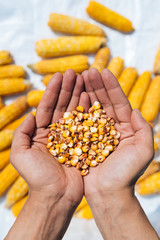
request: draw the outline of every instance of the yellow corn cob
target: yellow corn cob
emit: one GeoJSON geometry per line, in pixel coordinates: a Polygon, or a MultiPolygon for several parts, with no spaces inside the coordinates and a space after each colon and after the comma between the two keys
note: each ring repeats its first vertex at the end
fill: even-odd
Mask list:
{"type": "Polygon", "coordinates": [[[86,206],[77,212],[75,213],[75,217],[79,218],[92,219],[93,217],[93,215],[89,206],[88,204],[87,206],[86,206]]]}
{"type": "Polygon", "coordinates": [[[141,108],[141,112],[146,121],[151,122],[155,119],[159,111],[160,97],[160,76],[156,76],[151,82],[149,86],[143,101],[141,108]]]}
{"type": "Polygon", "coordinates": [[[20,116],[27,108],[28,107],[27,102],[27,98],[26,96],[22,96],[22,97],[17,98],[14,102],[7,106],[3,107],[0,111],[0,129],[1,129],[14,120],[20,116]]]}
{"type": "Polygon", "coordinates": [[[109,63],[108,67],[106,68],[108,69],[113,73],[116,78],[118,78],[122,72],[124,67],[124,60],[122,58],[118,57],[114,57],[114,59],[113,57],[109,63]]]}
{"type": "Polygon", "coordinates": [[[10,148],[5,150],[1,152],[0,153],[0,170],[2,170],[9,162],[10,152],[10,148]]]}
{"type": "Polygon", "coordinates": [[[28,192],[29,188],[27,183],[25,181],[21,176],[19,176],[9,190],[6,196],[6,200],[5,207],[9,208],[10,207],[25,196],[28,192]]]}
{"type": "Polygon", "coordinates": [[[6,191],[13,183],[19,175],[15,168],[9,163],[0,173],[0,196],[2,196],[6,191]]]}
{"type": "Polygon", "coordinates": [[[50,16],[49,20],[48,25],[51,29],[57,32],[60,32],[75,35],[90,35],[105,36],[105,34],[102,28],[99,27],[88,22],[77,18],[55,13],[51,13],[50,16]]]}
{"type": "Polygon", "coordinates": [[[96,69],[100,72],[107,66],[110,56],[110,51],[108,47],[104,47],[100,49],[97,53],[95,59],[93,63],[90,67],[91,68],[98,68],[96,69]]]}
{"type": "Polygon", "coordinates": [[[29,196],[27,196],[23,198],[15,204],[13,206],[11,209],[11,210],[15,217],[17,217],[24,205],[28,197],[29,196]]]}
{"type": "Polygon", "coordinates": [[[43,83],[46,87],[53,76],[53,74],[48,74],[44,76],[42,80],[43,83]]]}
{"type": "Polygon", "coordinates": [[[0,95],[3,96],[7,95],[14,94],[26,91],[31,87],[31,83],[27,80],[17,79],[7,80],[9,79],[2,79],[4,80],[0,80],[0,95]]]}
{"type": "Polygon", "coordinates": [[[3,65],[8,64],[13,62],[13,60],[11,54],[7,51],[3,50],[5,51],[0,51],[0,65],[3,65]]]}
{"type": "Polygon", "coordinates": [[[88,60],[87,56],[83,55],[76,55],[78,56],[74,56],[59,58],[55,59],[43,60],[38,62],[34,64],[28,65],[34,72],[41,74],[46,74],[60,72],[64,72],[68,69],[72,69],[76,71],[78,73],[80,73],[87,69],[88,69],[88,60]]]}
{"type": "Polygon", "coordinates": [[[27,98],[27,102],[30,107],[37,107],[39,104],[41,100],[44,93],[44,91],[42,90],[33,90],[29,92],[28,91],[27,98]]]}
{"type": "Polygon", "coordinates": [[[56,39],[50,39],[40,40],[36,42],[36,51],[38,55],[45,58],[52,57],[56,57],[68,55],[79,54],[84,54],[93,53],[97,51],[98,49],[106,44],[106,38],[102,37],[94,36],[69,36],[63,36],[65,37],[60,37],[56,39]]]}
{"type": "Polygon", "coordinates": [[[160,171],[158,172],[157,172],[153,174],[152,174],[143,180],[138,183],[140,184],[137,184],[136,189],[136,190],[140,195],[144,195],[153,194],[160,192],[160,171]]]}
{"type": "Polygon", "coordinates": [[[121,84],[122,89],[127,97],[133,85],[134,84],[137,77],[137,70],[134,68],[129,67],[125,69],[121,74],[118,79],[120,86],[121,84]]]}
{"type": "Polygon", "coordinates": [[[27,115],[26,113],[25,115],[12,122],[4,127],[3,130],[7,129],[12,130],[16,130],[16,127],[17,129],[22,122],[23,122],[27,115]]]}
{"type": "Polygon", "coordinates": [[[160,45],[159,45],[157,53],[155,59],[153,69],[154,74],[160,74],[160,45]]]}
{"type": "Polygon", "coordinates": [[[130,21],[126,18],[115,12],[107,8],[103,5],[99,3],[94,1],[90,1],[88,6],[86,10],[89,15],[89,16],[98,21],[108,26],[109,27],[125,33],[128,33],[133,31],[134,29],[132,25],[131,21],[130,21]]]}
{"type": "Polygon", "coordinates": [[[154,160],[153,160],[148,167],[142,176],[138,179],[137,183],[138,183],[146,178],[152,174],[157,172],[160,171],[160,162],[158,162],[154,160]]]}
{"type": "Polygon", "coordinates": [[[19,65],[11,64],[13,65],[0,66],[0,78],[4,78],[13,77],[13,78],[20,77],[24,77],[25,75],[25,71],[23,67],[21,66],[17,66],[19,65]]]}
{"type": "Polygon", "coordinates": [[[1,151],[11,146],[12,141],[14,132],[15,131],[11,130],[5,129],[7,130],[0,131],[0,151],[1,151]]]}
{"type": "Polygon", "coordinates": [[[159,144],[157,139],[155,135],[154,137],[154,150],[157,151],[158,150],[158,146],[159,144]]]}
{"type": "Polygon", "coordinates": [[[2,102],[2,98],[0,96],[0,110],[4,105],[2,102]]]}
{"type": "Polygon", "coordinates": [[[149,85],[151,77],[151,73],[149,71],[145,71],[147,72],[142,73],[137,80],[135,84],[130,92],[129,97],[128,95],[128,99],[133,109],[138,108],[136,109],[140,109],[141,104],[143,100],[143,98],[147,89],[147,88],[149,85]]]}
{"type": "Polygon", "coordinates": [[[75,212],[77,212],[81,210],[83,208],[88,205],[88,204],[85,197],[83,195],[83,197],[75,212]]]}

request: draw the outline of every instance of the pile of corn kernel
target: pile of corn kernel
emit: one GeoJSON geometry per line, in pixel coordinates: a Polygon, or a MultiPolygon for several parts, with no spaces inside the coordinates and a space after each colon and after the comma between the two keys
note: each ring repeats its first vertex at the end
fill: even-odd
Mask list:
{"type": "Polygon", "coordinates": [[[62,119],[61,117],[57,122],[50,125],[50,132],[48,136],[48,142],[47,147],[53,156],[58,157],[58,161],[62,164],[64,164],[68,167],[74,166],[81,171],[81,175],[84,176],[89,173],[89,167],[96,167],[100,163],[104,161],[108,155],[116,149],[119,143],[120,134],[115,128],[115,121],[112,117],[107,117],[105,110],[102,109],[100,104],[97,100],[91,108],[89,108],[88,113],[84,113],[84,109],[82,106],[78,106],[76,109],[71,112],[65,112],[62,119]]]}

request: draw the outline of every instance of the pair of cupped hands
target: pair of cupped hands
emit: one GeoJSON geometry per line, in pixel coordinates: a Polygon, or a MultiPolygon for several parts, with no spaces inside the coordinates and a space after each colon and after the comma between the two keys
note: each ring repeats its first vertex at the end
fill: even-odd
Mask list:
{"type": "Polygon", "coordinates": [[[49,83],[37,109],[35,117],[31,114],[28,115],[23,123],[19,126],[14,135],[11,152],[11,162],[16,169],[29,185],[29,199],[30,197],[42,202],[54,200],[54,202],[62,201],[65,206],[69,205],[73,214],[84,194],[92,210],[92,204],[99,195],[104,196],[107,203],[107,197],[114,193],[114,195],[127,192],[134,196],[134,186],[138,178],[152,159],[154,154],[152,129],[148,123],[143,118],[138,110],[132,110],[127,98],[123,92],[117,80],[109,70],[105,69],[100,73],[94,68],[83,72],[81,75],[77,75],[73,70],[67,70],[63,76],[61,73],[56,73],[49,83]],[[115,127],[121,134],[120,143],[116,151],[109,155],[106,160],[95,168],[90,168],[89,174],[83,178],[79,171],[73,167],[68,168],[64,165],[59,164],[56,158],[51,155],[46,147],[48,140],[48,134],[49,132],[48,125],[56,121],[63,116],[64,112],[73,110],[79,105],[83,106],[86,112],[95,101],[99,101],[107,114],[115,119],[116,123],[115,127]]]}

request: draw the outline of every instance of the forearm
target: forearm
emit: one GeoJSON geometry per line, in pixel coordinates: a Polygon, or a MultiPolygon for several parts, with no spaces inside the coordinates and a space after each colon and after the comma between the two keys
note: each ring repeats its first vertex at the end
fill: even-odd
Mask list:
{"type": "Polygon", "coordinates": [[[155,231],[149,222],[147,218],[136,197],[132,193],[120,192],[117,193],[109,192],[107,193],[98,194],[98,196],[92,197],[91,196],[87,199],[90,205],[97,225],[102,234],[103,238],[106,240],[146,240],[159,240],[159,238],[155,231]]]}
{"type": "Polygon", "coordinates": [[[15,222],[5,239],[6,240],[10,240],[14,239],[19,240],[29,240],[27,239],[33,240],[37,239],[44,240],[58,240],[62,238],[68,226],[73,214],[74,209],[70,207],[66,201],[62,198],[54,202],[52,199],[44,200],[44,202],[36,197],[31,195],[28,199],[24,207],[15,222]]]}

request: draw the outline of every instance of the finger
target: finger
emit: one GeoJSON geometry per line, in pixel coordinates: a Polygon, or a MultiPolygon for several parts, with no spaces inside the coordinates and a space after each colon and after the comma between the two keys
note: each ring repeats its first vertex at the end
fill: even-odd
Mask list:
{"type": "Polygon", "coordinates": [[[84,110],[84,112],[88,112],[88,110],[90,106],[90,98],[88,93],[86,92],[82,92],[80,96],[79,105],[82,106],[83,106],[84,110]]]}
{"type": "Polygon", "coordinates": [[[60,92],[57,104],[55,110],[53,114],[52,122],[54,122],[61,118],[63,114],[66,110],[70,101],[74,87],[76,80],[76,72],[70,69],[66,71],[63,77],[62,87],[60,92]]]}
{"type": "Polygon", "coordinates": [[[109,97],[106,89],[101,76],[100,74],[96,68],[93,68],[89,70],[88,75],[89,80],[92,87],[97,97],[98,101],[99,101],[106,112],[107,116],[111,116],[112,117],[116,120],[116,115],[112,104],[109,97]]]}
{"type": "Polygon", "coordinates": [[[105,69],[103,69],[101,73],[104,84],[111,102],[114,108],[115,113],[119,122],[130,122],[131,118],[132,109],[128,100],[126,96],[122,90],[119,84],[117,79],[115,77],[109,70],[105,69]]]}
{"type": "Polygon", "coordinates": [[[84,81],[82,76],[80,75],[78,75],[76,79],[75,88],[74,86],[73,94],[71,98],[70,102],[67,109],[67,112],[71,112],[73,110],[78,106],[81,93],[84,91],[84,81]]]}
{"type": "Polygon", "coordinates": [[[56,73],[52,78],[49,83],[41,100],[36,112],[36,122],[37,128],[40,128],[45,127],[49,124],[51,120],[53,115],[53,111],[55,107],[58,97],[61,87],[63,76],[61,73],[56,73]]]}
{"type": "Polygon", "coordinates": [[[95,101],[99,101],[98,100],[95,93],[94,92],[94,91],[90,83],[88,76],[88,70],[87,70],[83,72],[82,75],[85,83],[85,87],[86,91],[89,95],[91,102],[91,104],[92,106],[95,101]]]}

